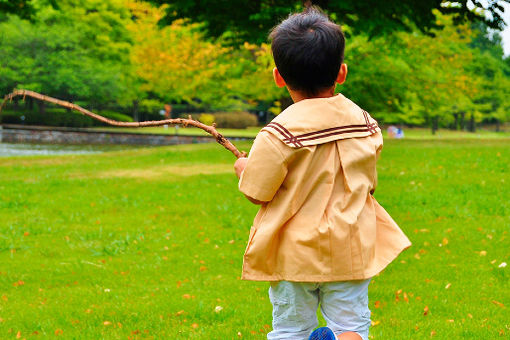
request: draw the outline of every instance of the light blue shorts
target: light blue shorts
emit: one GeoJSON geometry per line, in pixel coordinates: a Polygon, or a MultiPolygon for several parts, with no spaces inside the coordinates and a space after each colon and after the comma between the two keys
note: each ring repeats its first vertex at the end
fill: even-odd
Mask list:
{"type": "Polygon", "coordinates": [[[358,333],[364,340],[368,340],[368,336],[370,324],[370,311],[368,307],[368,286],[371,279],[359,281],[331,282],[321,283],[305,283],[282,281],[271,283],[269,290],[269,295],[273,308],[273,330],[266,336],[270,340],[283,339],[306,340],[312,332],[318,325],[317,314],[317,309],[320,305],[321,312],[329,328],[337,335],[350,331],[358,333]]]}

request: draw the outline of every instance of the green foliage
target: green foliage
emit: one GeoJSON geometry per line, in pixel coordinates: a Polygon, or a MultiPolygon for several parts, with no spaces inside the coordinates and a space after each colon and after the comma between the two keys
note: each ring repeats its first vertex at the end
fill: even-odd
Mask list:
{"type": "Polygon", "coordinates": [[[16,88],[24,87],[66,100],[86,100],[94,106],[126,100],[126,80],[130,78],[129,69],[122,64],[127,64],[130,44],[130,38],[125,27],[129,13],[118,1],[68,0],[59,2],[59,11],[41,1],[34,2],[40,7],[32,23],[11,16],[7,21],[0,23],[0,74],[0,91],[5,94],[16,88]]]}
{"type": "Polygon", "coordinates": [[[7,13],[12,13],[17,15],[20,17],[28,19],[32,17],[34,13],[34,9],[32,5],[30,0],[0,0],[0,20],[7,13]]]}
{"type": "Polygon", "coordinates": [[[200,114],[198,118],[199,121],[206,125],[211,125],[215,122],[215,118],[214,114],[210,114],[205,113],[201,114],[200,114]]]}
{"type": "MultiPolygon", "coordinates": [[[[10,110],[2,112],[0,116],[0,122],[7,124],[17,124],[38,125],[62,127],[75,127],[79,128],[97,126],[104,126],[107,125],[75,111],[68,111],[63,108],[51,108],[53,109],[48,109],[43,113],[36,111],[14,111],[10,110]]],[[[100,114],[107,118],[123,122],[133,122],[132,118],[124,114],[110,111],[101,111],[100,114]]]]}
{"type": "MultiPolygon", "coordinates": [[[[410,31],[417,27],[423,31],[437,27],[432,11],[435,9],[447,14],[457,14],[456,24],[466,20],[484,22],[492,28],[503,28],[504,23],[502,16],[503,9],[501,3],[510,1],[490,1],[486,10],[481,2],[464,0],[447,3],[441,0],[427,0],[415,1],[389,0],[385,1],[373,0],[360,1],[356,0],[341,1],[327,0],[315,0],[308,2],[319,6],[326,10],[339,22],[371,36],[390,34],[398,30],[410,31]],[[481,10],[490,15],[480,15],[481,10]],[[470,3],[472,9],[467,7],[470,3]]],[[[247,40],[252,42],[261,43],[266,41],[269,30],[290,13],[302,10],[305,1],[265,0],[237,0],[235,6],[230,6],[225,3],[221,4],[214,0],[151,0],[158,4],[169,4],[166,16],[163,21],[167,24],[183,18],[190,18],[195,22],[205,23],[210,35],[214,37],[223,36],[227,31],[234,41],[241,41],[247,40]]]]}
{"type": "MultiPolygon", "coordinates": [[[[211,22],[200,23],[179,19],[164,27],[158,24],[167,12],[177,18],[198,5],[193,0],[175,12],[175,5],[155,7],[144,1],[126,0],[63,0],[55,8],[49,0],[33,0],[34,15],[32,21],[23,20],[16,16],[8,15],[0,23],[0,93],[7,93],[16,88],[27,88],[66,100],[83,103],[94,110],[112,109],[135,113],[139,119],[161,119],[159,112],[165,104],[172,104],[175,112],[264,111],[277,114],[291,102],[286,90],[275,86],[272,77],[273,62],[269,44],[245,42],[252,33],[234,29],[217,34],[220,38],[211,38],[211,22]]],[[[381,122],[386,124],[435,125],[463,129],[467,128],[469,122],[500,123],[510,120],[508,103],[510,71],[509,59],[503,60],[500,37],[487,29],[490,25],[477,21],[467,24],[459,24],[463,15],[445,15],[440,12],[465,11],[465,1],[458,2],[458,8],[444,7],[424,15],[419,13],[438,5],[426,0],[414,13],[407,1],[394,8],[395,3],[345,2],[319,1],[337,20],[350,23],[343,28],[348,34],[346,56],[349,72],[346,83],[338,89],[369,112],[381,122]],[[372,20],[362,20],[368,5],[371,9],[372,20]],[[355,10],[359,15],[340,16],[340,5],[348,14],[355,10]],[[384,34],[371,34],[373,30],[384,34]],[[380,11],[378,6],[387,6],[380,11]]],[[[251,21],[270,22],[275,14],[299,10],[301,3],[277,4],[255,8],[264,2],[252,2],[254,14],[244,21],[253,32],[265,32],[251,21]]],[[[230,5],[235,8],[220,9],[237,23],[236,14],[245,15],[248,9],[230,5]]],[[[204,13],[218,11],[218,6],[204,6],[204,13]]]]}
{"type": "Polygon", "coordinates": [[[101,115],[107,118],[115,120],[122,122],[133,122],[133,118],[125,114],[120,113],[113,111],[105,110],[103,110],[99,112],[101,115]]]}

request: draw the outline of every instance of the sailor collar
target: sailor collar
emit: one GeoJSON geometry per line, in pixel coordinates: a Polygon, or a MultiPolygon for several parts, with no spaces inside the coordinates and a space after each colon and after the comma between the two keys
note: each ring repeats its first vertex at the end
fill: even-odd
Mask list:
{"type": "Polygon", "coordinates": [[[306,99],[293,104],[286,109],[262,129],[274,135],[290,147],[297,148],[321,144],[337,140],[366,137],[381,131],[376,122],[369,114],[354,103],[341,94],[331,97],[306,99]]]}

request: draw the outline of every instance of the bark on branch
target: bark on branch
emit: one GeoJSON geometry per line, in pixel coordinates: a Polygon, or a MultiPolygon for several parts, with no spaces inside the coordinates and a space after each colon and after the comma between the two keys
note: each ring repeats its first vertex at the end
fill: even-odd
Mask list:
{"type": "Polygon", "coordinates": [[[246,152],[241,152],[226,138],[216,130],[216,125],[209,126],[191,118],[191,116],[187,119],[181,118],[152,121],[134,122],[121,122],[107,118],[92,112],[72,103],[47,96],[30,90],[18,89],[20,90],[15,90],[11,93],[6,95],[0,107],[0,114],[7,101],[11,101],[13,97],[22,96],[24,100],[26,96],[54,104],[73,110],[75,110],[85,115],[97,120],[113,126],[126,127],[149,127],[167,125],[172,125],[193,126],[203,130],[215,137],[216,141],[234,154],[238,158],[246,156],[246,152]]]}

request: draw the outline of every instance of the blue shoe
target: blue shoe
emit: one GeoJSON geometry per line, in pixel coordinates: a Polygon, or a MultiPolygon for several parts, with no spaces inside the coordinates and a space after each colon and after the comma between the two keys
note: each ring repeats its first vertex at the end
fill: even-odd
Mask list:
{"type": "Polygon", "coordinates": [[[322,327],[313,331],[309,338],[309,340],[336,340],[336,336],[335,335],[330,328],[326,327],[322,327]]]}

